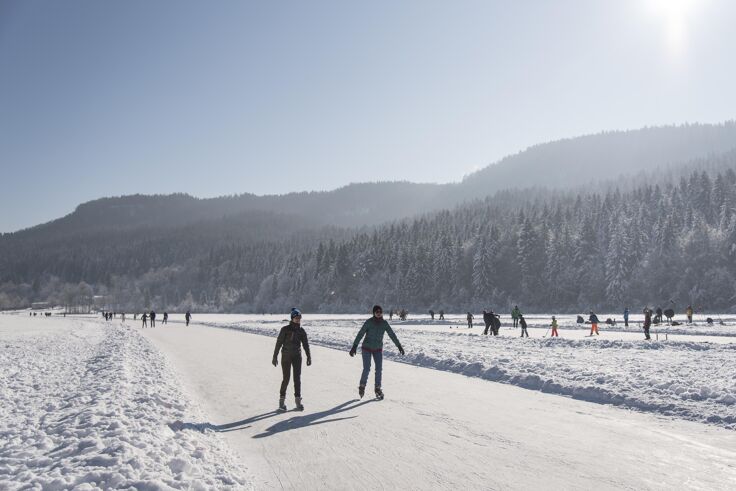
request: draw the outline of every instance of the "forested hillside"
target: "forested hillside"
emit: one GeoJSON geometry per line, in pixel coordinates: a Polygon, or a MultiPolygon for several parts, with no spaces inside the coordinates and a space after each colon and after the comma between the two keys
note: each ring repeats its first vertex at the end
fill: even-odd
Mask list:
{"type": "MultiPolygon", "coordinates": [[[[597,135],[535,147],[515,157],[520,169],[542,168],[547,157],[557,164],[556,173],[578,184],[563,190],[552,180],[544,187],[537,172],[521,172],[503,191],[489,191],[505,180],[493,178],[493,166],[458,185],[417,185],[409,183],[356,184],[333,192],[264,197],[250,195],[204,200],[185,195],[108,198],[81,205],[75,213],[51,223],[0,237],[0,308],[16,308],[47,300],[57,304],[96,303],[119,309],[165,308],[228,311],[273,311],[299,304],[308,310],[355,311],[376,301],[414,311],[471,309],[520,303],[527,309],[572,310],[670,302],[722,309],[736,309],[734,227],[736,151],[705,157],[708,141],[716,148],[726,146],[733,123],[713,126],[690,126],[597,135]],[[620,160],[626,164],[605,172],[632,171],[623,176],[579,186],[578,165],[611,148],[608,143],[627,140],[632,143],[658,142],[659,154],[651,148],[621,150],[597,162],[609,166],[620,160]],[[659,166],[675,158],[667,144],[699,158],[686,164],[659,166]],[[360,226],[338,227],[336,216],[361,216],[360,226]],[[565,167],[565,155],[572,155],[577,143],[580,159],[565,167]],[[675,136],[689,136],[696,144],[672,143],[675,136]],[[386,223],[371,226],[381,215],[386,223]],[[456,203],[437,210],[442,203],[456,203]]],[[[509,159],[497,165],[503,170],[509,159]]]]}
{"type": "Polygon", "coordinates": [[[61,304],[78,294],[102,294],[114,308],[186,308],[233,311],[280,311],[296,304],[309,311],[356,311],[376,302],[413,311],[501,308],[517,303],[529,310],[574,311],[672,303],[712,309],[735,309],[736,295],[736,152],[701,162],[687,174],[645,182],[626,191],[576,192],[533,189],[500,192],[491,197],[459,207],[359,232],[336,229],[298,232],[281,240],[262,242],[212,236],[196,228],[182,228],[174,235],[137,239],[118,236],[118,249],[102,254],[94,242],[78,249],[72,240],[65,251],[48,251],[49,264],[15,262],[43,278],[35,284],[6,283],[0,291],[2,301],[13,302],[49,297],[61,304]],[[75,277],[75,285],[64,285],[62,279],[81,262],[87,267],[75,277]],[[76,281],[93,283],[80,289],[76,281]]]}

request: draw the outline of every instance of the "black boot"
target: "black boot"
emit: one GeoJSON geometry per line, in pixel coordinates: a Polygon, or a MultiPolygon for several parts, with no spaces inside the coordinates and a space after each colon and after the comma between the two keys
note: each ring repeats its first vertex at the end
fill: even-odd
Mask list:
{"type": "Polygon", "coordinates": [[[375,390],[376,399],[381,400],[385,399],[384,398],[384,395],[381,389],[381,387],[377,386],[376,385],[375,390]]]}
{"type": "Polygon", "coordinates": [[[305,410],[304,409],[304,407],[302,404],[302,398],[300,397],[295,397],[295,400],[296,410],[301,411],[305,410]]]}
{"type": "Polygon", "coordinates": [[[278,410],[281,411],[286,411],[287,409],[287,408],[285,404],[285,397],[280,397],[279,402],[279,406],[278,410]]]}
{"type": "Polygon", "coordinates": [[[361,399],[362,399],[365,393],[365,385],[360,385],[359,388],[359,395],[361,399]]]}

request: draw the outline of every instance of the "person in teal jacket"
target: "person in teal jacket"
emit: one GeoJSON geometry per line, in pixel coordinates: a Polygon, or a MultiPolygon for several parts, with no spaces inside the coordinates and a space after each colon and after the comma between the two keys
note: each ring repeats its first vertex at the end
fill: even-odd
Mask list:
{"type": "Polygon", "coordinates": [[[383,400],[383,393],[381,388],[382,376],[382,361],[383,339],[384,333],[387,333],[398,349],[401,356],[405,353],[397,337],[387,321],[383,317],[383,312],[381,306],[375,305],[372,310],[373,315],[370,319],[366,320],[356,337],[350,352],[350,357],[355,356],[359,342],[364,338],[361,348],[363,363],[363,369],[359,385],[359,394],[361,398],[364,396],[366,386],[371,366],[371,357],[375,363],[375,394],[377,399],[383,400]]]}

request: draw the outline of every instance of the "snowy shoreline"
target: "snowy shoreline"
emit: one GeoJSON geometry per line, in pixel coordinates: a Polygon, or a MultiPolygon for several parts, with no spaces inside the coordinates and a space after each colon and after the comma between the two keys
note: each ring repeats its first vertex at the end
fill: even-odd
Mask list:
{"type": "MultiPolygon", "coordinates": [[[[591,402],[618,406],[693,421],[711,424],[733,430],[736,426],[736,344],[686,341],[640,341],[593,339],[528,338],[523,340],[506,336],[495,338],[457,330],[443,330],[399,329],[397,333],[406,350],[406,356],[399,357],[389,339],[385,340],[385,356],[394,361],[466,375],[591,402]]],[[[305,326],[313,344],[345,351],[349,348],[359,327],[355,322],[324,321],[314,320],[305,326]]],[[[203,322],[206,326],[238,330],[249,333],[275,337],[281,324],[270,321],[259,324],[203,322]]]]}
{"type": "Polygon", "coordinates": [[[148,489],[241,489],[251,487],[232,453],[216,433],[175,431],[169,426],[177,421],[202,418],[201,410],[181,391],[179,381],[164,356],[132,327],[73,319],[60,322],[55,319],[32,320],[2,316],[0,323],[0,489],[70,489],[81,490],[123,488],[148,489]]]}

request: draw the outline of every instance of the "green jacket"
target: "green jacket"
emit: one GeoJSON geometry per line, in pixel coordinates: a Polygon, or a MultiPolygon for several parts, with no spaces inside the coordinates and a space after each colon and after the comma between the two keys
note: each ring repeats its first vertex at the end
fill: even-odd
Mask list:
{"type": "Polygon", "coordinates": [[[368,351],[382,351],[383,345],[383,337],[386,332],[399,350],[401,345],[397,337],[387,321],[382,318],[379,322],[374,316],[365,321],[362,327],[356,337],[353,346],[356,350],[361,339],[365,336],[361,349],[368,351]]]}
{"type": "Polygon", "coordinates": [[[513,319],[517,319],[519,317],[520,311],[518,308],[513,308],[511,312],[511,315],[513,319]]]}

